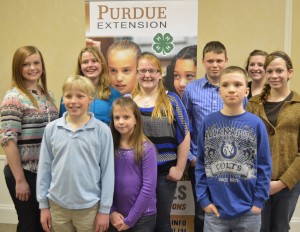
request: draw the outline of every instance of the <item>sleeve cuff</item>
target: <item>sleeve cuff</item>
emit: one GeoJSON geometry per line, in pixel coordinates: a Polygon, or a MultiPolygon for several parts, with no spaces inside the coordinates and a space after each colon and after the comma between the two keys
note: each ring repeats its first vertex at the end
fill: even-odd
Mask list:
{"type": "Polygon", "coordinates": [[[131,221],[127,219],[129,218],[125,218],[124,221],[124,223],[130,227],[130,228],[135,227],[133,226],[137,223],[135,222],[131,222],[133,221],[129,222],[131,221]]]}
{"type": "Polygon", "coordinates": [[[111,207],[103,206],[102,207],[100,202],[100,206],[98,211],[99,213],[108,214],[109,216],[110,212],[111,207]]]}
{"type": "Polygon", "coordinates": [[[253,202],[253,206],[255,206],[261,209],[264,207],[264,201],[260,199],[256,198],[254,198],[253,202]]]}
{"type": "Polygon", "coordinates": [[[45,200],[40,200],[39,203],[39,209],[42,209],[49,208],[49,204],[48,199],[43,199],[45,200]]]}
{"type": "Polygon", "coordinates": [[[196,160],[196,156],[195,156],[190,152],[189,152],[188,157],[188,159],[190,162],[194,160],[195,158],[196,160]]]}
{"type": "Polygon", "coordinates": [[[208,199],[210,198],[204,198],[199,201],[200,203],[200,205],[202,209],[209,205],[210,204],[212,204],[210,200],[208,199]]]}

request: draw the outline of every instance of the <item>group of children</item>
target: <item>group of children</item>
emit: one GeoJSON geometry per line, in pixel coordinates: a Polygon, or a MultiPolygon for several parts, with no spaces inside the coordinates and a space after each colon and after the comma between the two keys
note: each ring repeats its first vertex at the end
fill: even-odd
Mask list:
{"type": "Polygon", "coordinates": [[[7,157],[7,164],[4,171],[6,182],[18,214],[18,231],[129,231],[171,231],[170,213],[177,182],[181,179],[188,160],[195,201],[195,231],[289,231],[289,222],[295,209],[300,191],[299,155],[300,97],[296,92],[290,90],[288,83],[293,73],[292,61],[284,52],[274,52],[268,55],[261,51],[252,52],[247,61],[246,71],[238,66],[226,66],[228,60],[225,46],[217,41],[208,42],[203,51],[202,62],[207,72],[203,78],[194,81],[197,63],[195,46],[185,48],[174,58],[167,70],[167,78],[173,75],[174,84],[170,83],[163,85],[163,72],[159,59],[151,53],[142,53],[135,43],[124,40],[114,44],[108,49],[107,62],[100,51],[94,47],[87,47],[79,53],[76,75],[67,78],[63,85],[63,92],[59,117],[52,94],[47,90],[45,66],[42,55],[36,47],[26,46],[17,50],[13,60],[13,88],[7,92],[1,106],[1,129],[0,140],[7,157]],[[250,86],[252,95],[247,102],[250,86]],[[177,94],[166,90],[172,88],[177,94]],[[248,85],[248,76],[253,80],[248,85]]]}

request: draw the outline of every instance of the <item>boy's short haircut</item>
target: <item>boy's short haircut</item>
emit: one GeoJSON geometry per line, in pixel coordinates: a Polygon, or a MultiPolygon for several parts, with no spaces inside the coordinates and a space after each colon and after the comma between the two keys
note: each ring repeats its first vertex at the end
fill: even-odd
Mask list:
{"type": "Polygon", "coordinates": [[[202,59],[204,59],[205,54],[209,52],[214,52],[212,53],[220,54],[224,53],[225,55],[226,60],[227,58],[227,52],[225,47],[221,42],[217,41],[212,41],[208,42],[205,46],[203,50],[203,55],[202,59]]]}
{"type": "Polygon", "coordinates": [[[244,78],[246,83],[246,87],[248,84],[248,75],[246,71],[242,68],[237,66],[229,66],[225,68],[221,71],[220,78],[221,79],[223,75],[225,75],[231,73],[237,73],[241,74],[244,78]]]}
{"type": "Polygon", "coordinates": [[[71,76],[66,79],[62,87],[63,95],[69,89],[77,89],[82,91],[87,94],[90,98],[94,98],[95,94],[95,88],[93,84],[89,78],[83,76],[77,75],[73,75],[75,76],[71,76]]]}

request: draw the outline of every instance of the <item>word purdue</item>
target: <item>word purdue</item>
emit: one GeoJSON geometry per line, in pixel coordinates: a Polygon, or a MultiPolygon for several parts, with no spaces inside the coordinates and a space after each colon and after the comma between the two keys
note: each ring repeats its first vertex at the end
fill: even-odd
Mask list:
{"type": "Polygon", "coordinates": [[[150,19],[166,19],[166,7],[135,7],[111,8],[106,5],[98,5],[99,12],[99,16],[98,18],[99,20],[108,19],[120,20],[121,19],[143,19],[141,18],[150,19]]]}

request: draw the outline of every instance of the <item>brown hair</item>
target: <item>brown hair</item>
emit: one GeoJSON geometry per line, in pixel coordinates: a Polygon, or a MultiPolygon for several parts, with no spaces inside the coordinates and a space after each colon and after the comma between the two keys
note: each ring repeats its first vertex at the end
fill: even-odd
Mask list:
{"type": "MultiPolygon", "coordinates": [[[[174,119],[174,114],[172,105],[169,99],[164,86],[161,78],[158,83],[158,95],[154,109],[152,113],[151,117],[156,118],[161,118],[163,114],[164,115],[168,118],[168,122],[171,123],[174,119]]],[[[162,69],[161,64],[159,60],[154,54],[150,53],[146,52],[148,53],[144,53],[139,57],[138,62],[144,59],[148,60],[148,61],[156,66],[160,73],[162,73],[162,69]]],[[[132,94],[133,98],[139,94],[141,90],[138,82],[137,82],[132,92],[132,94]]]]}
{"type": "Polygon", "coordinates": [[[249,55],[246,61],[245,68],[245,69],[248,73],[248,67],[250,62],[250,58],[254,56],[263,56],[267,57],[268,53],[262,50],[260,50],[256,49],[258,50],[253,50],[249,55]]]}
{"type": "Polygon", "coordinates": [[[230,73],[236,73],[243,74],[241,75],[245,78],[244,79],[247,87],[248,81],[248,75],[246,71],[242,68],[237,66],[230,66],[225,68],[221,71],[220,78],[221,81],[222,76],[230,73]]]}
{"type": "Polygon", "coordinates": [[[116,130],[114,123],[114,119],[113,115],[114,109],[117,106],[124,108],[130,109],[134,115],[136,122],[136,124],[132,134],[131,135],[129,139],[129,143],[131,147],[134,151],[134,156],[136,161],[138,162],[142,159],[144,151],[144,143],[145,139],[147,139],[143,131],[143,126],[141,114],[139,108],[132,98],[128,97],[123,97],[116,99],[113,103],[111,114],[111,118],[112,118],[110,125],[111,130],[114,143],[115,156],[117,154],[119,149],[120,145],[121,134],[116,130]]]}
{"type": "Polygon", "coordinates": [[[92,47],[86,47],[80,51],[78,58],[76,70],[76,74],[79,75],[84,76],[84,75],[81,69],[82,55],[84,52],[88,52],[92,54],[102,66],[102,69],[99,77],[99,81],[96,87],[97,92],[97,96],[101,99],[108,100],[111,94],[110,82],[109,80],[108,71],[108,67],[105,59],[103,54],[100,52],[98,48],[94,47],[90,46],[92,47]]]}
{"type": "Polygon", "coordinates": [[[164,82],[164,86],[170,91],[174,92],[178,94],[174,86],[174,71],[176,64],[177,60],[191,60],[193,61],[195,66],[197,66],[197,45],[190,45],[192,46],[187,46],[180,50],[172,59],[170,65],[167,66],[166,72],[166,76],[163,78],[164,82]]]}
{"type": "Polygon", "coordinates": [[[202,57],[203,60],[204,58],[206,53],[211,52],[218,54],[222,54],[223,52],[225,55],[226,60],[227,58],[227,52],[225,47],[221,42],[217,41],[211,41],[209,42],[205,45],[205,46],[203,50],[202,57]]]}
{"type": "MultiPolygon", "coordinates": [[[[281,51],[277,51],[270,53],[266,58],[264,66],[265,71],[266,69],[272,61],[278,58],[280,58],[284,60],[286,64],[287,70],[289,70],[293,69],[293,65],[291,59],[285,52],[281,51]]],[[[264,87],[260,96],[260,100],[263,104],[264,103],[267,101],[269,94],[270,96],[270,91],[271,87],[270,86],[267,82],[264,87]]]]}
{"type": "Polygon", "coordinates": [[[39,106],[36,100],[28,89],[26,88],[22,74],[22,69],[25,59],[30,56],[34,54],[38,54],[40,57],[42,65],[42,72],[41,76],[39,80],[41,81],[41,86],[48,101],[56,108],[56,107],[53,100],[50,96],[49,92],[47,88],[46,73],[45,65],[43,57],[39,49],[33,46],[24,46],[19,48],[18,48],[14,54],[13,58],[12,67],[12,86],[13,86],[19,89],[24,95],[28,97],[36,108],[40,107],[39,106]]]}

